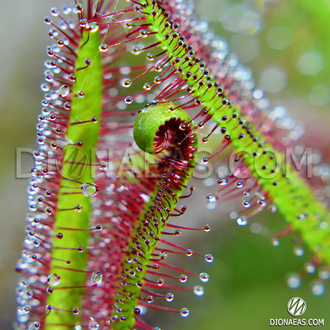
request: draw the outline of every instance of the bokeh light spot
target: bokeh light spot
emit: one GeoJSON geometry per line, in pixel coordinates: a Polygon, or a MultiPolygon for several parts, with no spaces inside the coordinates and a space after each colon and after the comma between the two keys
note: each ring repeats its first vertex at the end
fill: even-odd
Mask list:
{"type": "Polygon", "coordinates": [[[237,54],[241,62],[246,63],[250,62],[251,61],[259,55],[260,49],[259,45],[259,41],[256,37],[247,35],[238,34],[233,36],[232,37],[230,41],[230,50],[237,54]]]}
{"type": "Polygon", "coordinates": [[[324,67],[324,60],[322,56],[316,52],[310,52],[302,54],[297,63],[299,71],[303,74],[308,75],[312,75],[310,76],[316,75],[321,72],[324,67]]]}
{"type": "Polygon", "coordinates": [[[272,68],[262,71],[259,81],[262,89],[267,92],[274,93],[278,93],[282,90],[287,86],[287,74],[282,69],[278,68],[272,68]]]}
{"type": "Polygon", "coordinates": [[[308,97],[311,104],[319,106],[323,106],[329,103],[330,101],[330,90],[327,86],[323,84],[321,84],[313,86],[308,94],[308,97]]]}
{"type": "Polygon", "coordinates": [[[271,28],[267,34],[266,39],[268,44],[270,48],[278,50],[284,50],[288,47],[289,47],[292,42],[292,34],[290,30],[287,27],[283,26],[276,26],[278,27],[271,28]]]}
{"type": "Polygon", "coordinates": [[[251,35],[258,31],[261,27],[261,19],[260,15],[256,12],[248,9],[242,5],[234,5],[236,6],[230,7],[225,10],[220,14],[219,19],[225,29],[229,31],[239,33],[251,35]]]}

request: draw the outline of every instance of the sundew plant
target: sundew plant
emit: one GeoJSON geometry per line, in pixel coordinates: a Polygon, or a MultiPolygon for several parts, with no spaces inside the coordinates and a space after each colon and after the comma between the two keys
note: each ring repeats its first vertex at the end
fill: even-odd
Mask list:
{"type": "MultiPolygon", "coordinates": [[[[239,201],[240,205],[229,215],[240,226],[246,226],[252,217],[261,212],[278,212],[288,223],[281,231],[269,234],[255,224],[252,231],[270,238],[274,246],[278,245],[282,237],[292,232],[297,236],[295,252],[299,256],[307,248],[314,256],[301,273],[288,277],[289,287],[298,287],[304,274],[319,272],[311,290],[317,295],[322,295],[329,277],[330,247],[327,183],[325,165],[322,173],[312,170],[313,153],[305,152],[299,163],[294,150],[303,131],[297,126],[284,124],[291,121],[280,108],[270,111],[264,109],[260,90],[256,92],[250,72],[229,55],[226,43],[196,19],[191,2],[144,0],[137,1],[87,0],[61,9],[51,8],[51,15],[44,18],[52,44],[47,47],[48,58],[45,62],[42,108],[36,128],[38,149],[34,151],[35,166],[31,171],[28,193],[29,208],[23,250],[16,269],[21,275],[17,289],[17,316],[16,329],[123,329],[160,329],[157,320],[151,315],[161,311],[175,317],[189,317],[189,299],[179,306],[174,298],[186,291],[202,297],[210,277],[206,271],[182,266],[181,257],[205,261],[204,268],[210,268],[214,258],[200,244],[198,249],[186,247],[180,236],[183,231],[210,232],[209,223],[191,227],[181,219],[190,212],[183,201],[206,199],[209,209],[220,209],[225,201],[239,201]],[[190,182],[196,171],[204,171],[210,163],[216,166],[225,159],[228,163],[229,173],[215,180],[208,194],[197,193],[190,182]],[[200,156],[204,146],[211,147],[211,154],[200,156]]],[[[208,240],[203,232],[193,239],[208,240]]]]}

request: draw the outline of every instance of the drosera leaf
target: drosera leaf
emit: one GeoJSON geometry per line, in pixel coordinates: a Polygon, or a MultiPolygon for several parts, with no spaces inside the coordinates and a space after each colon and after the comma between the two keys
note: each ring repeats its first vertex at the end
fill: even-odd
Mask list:
{"type": "MultiPolygon", "coordinates": [[[[175,108],[174,104],[170,104],[168,101],[164,103],[160,103],[154,106],[150,106],[145,108],[141,110],[135,123],[133,131],[133,135],[136,142],[140,149],[149,153],[155,153],[154,148],[154,140],[159,129],[159,123],[164,123],[168,120],[175,118],[183,121],[184,122],[190,122],[191,119],[187,113],[180,108],[175,108]],[[173,106],[173,110],[169,109],[173,106]]],[[[180,129],[183,130],[184,124],[183,122],[180,129]]]]}
{"type": "Polygon", "coordinates": [[[254,125],[246,119],[240,108],[225,98],[222,89],[217,89],[217,83],[215,79],[210,73],[207,66],[194,56],[194,49],[184,41],[184,37],[178,32],[179,25],[171,24],[166,20],[166,10],[157,4],[151,4],[147,1],[141,1],[141,10],[146,16],[146,20],[150,25],[150,30],[156,34],[156,38],[160,43],[162,49],[167,52],[174,67],[191,89],[191,93],[203,106],[203,114],[214,120],[218,125],[222,124],[225,134],[225,139],[233,145],[236,150],[242,150],[240,159],[247,165],[251,173],[273,201],[292,228],[300,232],[304,241],[314,253],[318,255],[320,261],[330,264],[330,245],[329,241],[330,233],[329,218],[326,206],[317,199],[309,185],[300,178],[297,172],[293,171],[290,165],[285,163],[284,155],[278,152],[259,131],[255,129],[254,125]],[[262,172],[262,164],[267,165],[267,171],[262,172]],[[300,216],[304,214],[304,219],[300,222],[300,216]],[[180,54],[185,54],[184,59],[180,54]]]}
{"type": "MultiPolygon", "coordinates": [[[[134,326],[136,316],[140,315],[140,310],[137,306],[144,303],[140,299],[141,289],[145,284],[145,278],[150,262],[154,258],[153,254],[168,220],[176,205],[178,199],[184,191],[193,171],[195,163],[195,154],[197,150],[197,138],[192,130],[190,117],[181,108],[171,109],[175,106],[169,102],[152,102],[145,109],[141,110],[135,123],[133,132],[136,143],[143,150],[152,154],[156,153],[162,155],[158,167],[161,169],[158,182],[150,196],[150,200],[144,207],[132,232],[130,241],[127,248],[125,260],[122,271],[122,279],[117,286],[115,306],[111,319],[113,324],[111,329],[122,330],[129,329],[134,326]]],[[[179,313],[185,318],[190,314],[187,308],[183,308],[179,311],[171,310],[179,313]]],[[[165,281],[161,278],[154,285],[161,287],[165,281]]]]}
{"type": "MultiPolygon", "coordinates": [[[[200,112],[192,119],[196,121],[200,120],[201,127],[212,119],[216,124],[215,129],[219,126],[224,138],[214,156],[231,144],[241,154],[237,158],[239,170],[243,170],[253,176],[250,183],[255,179],[254,186],[263,191],[263,198],[274,202],[277,207],[292,228],[300,232],[303,239],[312,251],[317,254],[320,262],[324,261],[330,265],[329,233],[330,234],[328,213],[325,205],[318,200],[310,186],[289,165],[285,163],[284,152],[285,145],[277,142],[270,134],[264,135],[259,129],[262,123],[263,114],[259,115],[258,109],[252,109],[249,113],[249,106],[241,99],[244,109],[235,103],[235,92],[231,93],[220,86],[215,76],[208,67],[207,63],[209,59],[205,62],[195,54],[199,52],[185,39],[185,33],[180,32],[180,24],[171,20],[171,14],[158,2],[144,0],[135,5],[135,10],[141,12],[141,20],[145,21],[145,29],[139,37],[148,40],[151,35],[151,42],[147,46],[132,48],[136,54],[146,50],[159,49],[157,55],[150,53],[146,55],[147,60],[153,60],[160,57],[142,76],[154,68],[155,72],[159,68],[165,71],[155,81],[154,85],[148,87],[149,90],[156,88],[158,84],[164,83],[162,89],[155,98],[156,101],[163,100],[175,102],[183,102],[183,109],[199,108],[200,112]],[[252,122],[255,117],[259,118],[259,122],[252,122]],[[232,96],[234,100],[229,100],[226,96],[232,96]],[[304,214],[304,220],[300,221],[300,216],[304,214]],[[169,77],[174,79],[169,81],[169,77]]],[[[262,199],[257,211],[262,210],[266,203],[262,199]]],[[[138,26],[135,31],[129,32],[132,36],[140,30],[138,26]]],[[[107,45],[111,47],[117,47],[118,43],[107,45]]],[[[133,75],[129,82],[137,80],[133,75]]],[[[121,45],[131,40],[122,40],[121,45]]],[[[203,162],[207,163],[209,158],[204,158],[203,162]]],[[[244,207],[250,207],[250,203],[246,203],[244,207]]],[[[239,187],[244,186],[241,182],[239,187]]]]}
{"type": "MultiPolygon", "coordinates": [[[[159,253],[159,260],[154,252],[158,241],[179,250],[181,254],[192,255],[192,251],[160,239],[161,234],[175,235],[184,227],[167,226],[178,230],[167,234],[163,231],[169,217],[182,214],[185,210],[178,211],[175,206],[190,177],[195,162],[196,142],[196,131],[211,119],[215,122],[215,127],[208,136],[220,126],[223,137],[220,152],[231,143],[237,149],[246,148],[241,160],[285,215],[292,210],[283,203],[289,194],[294,209],[291,220],[296,224],[295,216],[299,210],[298,221],[304,215],[300,231],[306,234],[304,238],[313,250],[315,242],[314,236],[323,241],[322,250],[329,254],[326,241],[329,234],[326,227],[318,228],[320,221],[306,212],[321,208],[321,217],[326,211],[316,200],[307,185],[294,173],[289,184],[283,176],[282,168],[271,159],[267,160],[267,166],[275,173],[276,185],[272,179],[258,176],[259,167],[254,167],[255,160],[265,160],[275,149],[248,119],[240,108],[226,99],[227,94],[189,44],[178,30],[179,26],[170,20],[170,15],[157,1],[137,3],[132,1],[127,10],[116,12],[109,9],[115,2],[108,3],[87,1],[85,17],[81,3],[75,6],[79,23],[69,31],[74,41],[79,40],[80,47],[73,46],[78,55],[77,60],[61,58],[73,52],[63,41],[55,39],[59,30],[64,40],[67,34],[59,29],[48,32],[64,50],[60,55],[49,49],[48,54],[58,60],[45,63],[48,68],[64,72],[53,84],[53,71],[47,71],[46,78],[53,91],[56,86],[60,97],[67,101],[62,107],[47,94],[38,126],[38,143],[50,145],[59,154],[61,175],[59,179],[59,194],[45,191],[45,195],[53,198],[43,213],[39,211],[44,199],[38,197],[31,202],[30,210],[41,213],[42,220],[28,216],[29,221],[44,235],[37,243],[49,250],[32,256],[42,266],[37,269],[41,284],[45,284],[44,274],[49,274],[48,287],[36,286],[35,292],[47,292],[46,319],[48,327],[72,328],[76,327],[127,329],[135,327],[150,329],[139,317],[139,303],[143,307],[154,300],[139,295],[144,287],[164,287],[162,278],[151,284],[143,275],[160,275],[149,272],[146,267],[163,266],[160,261],[168,253],[175,252],[165,249],[159,253]],[[153,153],[157,162],[150,166],[153,177],[147,177],[142,165],[146,164],[143,152],[133,149],[133,156],[139,159],[133,167],[120,164],[122,153],[134,144],[131,137],[134,118],[137,114],[136,103],[144,103],[146,99],[151,102],[139,114],[133,131],[136,142],[143,150],[153,153]],[[148,49],[160,48],[160,54],[147,54],[148,63],[121,67],[131,42],[156,37],[156,44],[144,45],[131,49],[133,56],[148,49]],[[143,76],[152,71],[159,72],[159,76],[153,78],[154,84],[146,83],[141,94],[127,96],[127,87],[140,84],[135,75],[143,76]],[[104,162],[96,163],[93,156],[96,146],[104,151],[113,148],[104,157],[115,169],[124,169],[108,176],[104,162]],[[72,144],[62,151],[62,143],[50,142],[55,137],[47,135],[49,126],[60,135],[64,132],[59,141],[72,144]],[[66,76],[67,65],[74,62],[75,70],[69,78],[73,84],[57,86],[66,76]],[[201,111],[191,120],[184,111],[191,107],[201,111]],[[49,109],[60,109],[61,117],[48,116],[49,109]],[[313,198],[312,208],[306,210],[306,200],[313,198]],[[51,124],[55,119],[62,128],[58,130],[51,124]],[[94,184],[92,168],[98,167],[94,184]],[[84,176],[76,177],[82,171],[84,176]]],[[[36,178],[30,185],[31,196],[52,183],[46,172],[37,168],[32,171],[36,178]],[[40,177],[47,183],[40,184],[40,177]]],[[[38,307],[33,309],[34,315],[44,315],[44,298],[38,307]]],[[[19,310],[19,321],[23,324],[27,322],[25,306],[19,310]]],[[[207,282],[209,278],[206,273],[200,273],[201,282],[207,282]]],[[[190,314],[184,307],[180,313],[184,318],[190,314]]],[[[37,150],[36,157],[45,161],[45,157],[37,150]]],[[[179,278],[181,283],[186,282],[187,276],[183,274],[179,278]]],[[[21,270],[26,269],[25,260],[20,262],[21,270]]],[[[24,251],[24,257],[30,262],[29,252],[24,251]]],[[[211,262],[214,258],[206,254],[206,260],[211,262]]],[[[28,235],[37,238],[32,229],[28,235]]],[[[150,304],[156,309],[170,310],[150,304]]],[[[28,236],[28,245],[34,244],[28,236]]],[[[177,271],[182,269],[166,266],[177,271]]],[[[45,23],[53,24],[48,18],[45,23]]]]}
{"type": "Polygon", "coordinates": [[[72,91],[72,99],[67,138],[74,145],[68,145],[63,151],[63,166],[60,170],[62,175],[59,192],[57,209],[54,210],[56,223],[54,229],[55,234],[60,233],[64,236],[60,239],[55,238],[52,250],[52,259],[50,273],[60,276],[60,283],[53,289],[53,293],[47,297],[47,305],[52,306],[52,310],[46,318],[46,329],[60,323],[62,329],[71,329],[73,324],[80,320],[81,314],[70,310],[74,308],[81,309],[81,303],[87,275],[85,271],[88,255],[87,250],[81,253],[77,250],[79,246],[88,247],[91,207],[90,197],[84,193],[70,194],[75,187],[79,191],[82,185],[88,184],[93,186],[94,178],[93,154],[95,153],[99,135],[102,98],[102,67],[100,53],[98,49],[100,42],[100,36],[98,31],[93,32],[85,30],[80,41],[74,73],[75,79],[72,91]],[[90,58],[91,62],[86,69],[86,59],[90,58]]]}

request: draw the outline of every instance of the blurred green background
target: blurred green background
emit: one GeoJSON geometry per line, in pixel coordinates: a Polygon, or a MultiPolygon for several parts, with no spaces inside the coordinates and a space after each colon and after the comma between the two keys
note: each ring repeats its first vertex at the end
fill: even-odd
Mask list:
{"type": "MultiPolygon", "coordinates": [[[[315,298],[310,291],[310,284],[317,274],[306,276],[300,289],[287,289],[286,276],[291,271],[301,271],[305,262],[313,257],[307,253],[302,257],[294,257],[292,236],[286,236],[278,247],[271,246],[269,239],[252,234],[248,227],[238,227],[235,221],[228,221],[228,212],[233,209],[220,205],[214,210],[207,210],[202,181],[196,183],[198,189],[188,203],[187,217],[195,216],[194,223],[211,223],[212,232],[193,235],[183,234],[184,244],[202,253],[212,253],[216,260],[210,265],[196,257],[185,258],[186,268],[196,272],[207,271],[210,275],[210,281],[205,285],[205,295],[201,298],[185,292],[177,294],[173,307],[187,306],[192,314],[186,319],[166,313],[152,313],[153,319],[148,323],[166,329],[201,329],[258,330],[269,329],[269,318],[287,318],[286,305],[289,299],[295,296],[302,297],[308,305],[304,318],[325,318],[325,329],[330,329],[329,307],[330,303],[330,293],[315,298]]],[[[230,49],[238,55],[242,63],[252,68],[257,88],[265,89],[265,95],[271,102],[270,109],[277,105],[284,105],[291,115],[306,127],[306,134],[303,140],[307,145],[320,150],[328,161],[330,156],[329,142],[330,110],[330,0],[198,0],[196,4],[196,11],[200,19],[207,19],[217,34],[227,39],[230,49]]],[[[0,280],[0,330],[11,329],[15,316],[16,303],[14,291],[18,277],[14,271],[16,261],[19,257],[24,236],[27,179],[16,179],[16,148],[36,148],[35,137],[35,126],[42,96],[39,86],[43,79],[43,63],[46,58],[46,47],[50,42],[47,36],[47,27],[43,22],[43,16],[48,15],[50,6],[60,7],[67,2],[56,0],[2,0],[0,14],[0,73],[1,147],[0,168],[1,183],[0,280]]],[[[265,225],[272,230],[285,229],[285,223],[279,215],[265,212],[251,220],[265,225]]],[[[22,159],[22,172],[26,174],[33,165],[32,157],[26,154],[22,159]]],[[[192,285],[199,284],[197,280],[189,279],[192,285]]]]}

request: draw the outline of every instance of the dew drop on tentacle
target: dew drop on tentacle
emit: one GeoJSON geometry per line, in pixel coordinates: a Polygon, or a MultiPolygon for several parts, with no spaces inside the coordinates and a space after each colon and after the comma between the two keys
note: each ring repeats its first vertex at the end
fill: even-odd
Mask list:
{"type": "Polygon", "coordinates": [[[74,11],[77,13],[82,13],[84,10],[84,8],[82,4],[81,3],[77,3],[74,8],[74,11]]]}
{"type": "Polygon", "coordinates": [[[47,15],[44,19],[44,21],[47,25],[51,25],[52,21],[53,20],[49,17],[47,15]]]}
{"type": "Polygon", "coordinates": [[[167,302],[172,302],[174,299],[174,295],[171,293],[167,293],[165,298],[167,302]]]}
{"type": "Polygon", "coordinates": [[[78,315],[80,311],[79,310],[78,308],[74,308],[72,311],[73,315],[78,315]]]}
{"type": "Polygon", "coordinates": [[[250,207],[250,203],[247,201],[243,201],[242,204],[245,208],[249,208],[250,207]]]}
{"type": "Polygon", "coordinates": [[[89,324],[88,325],[88,330],[98,330],[99,328],[99,323],[94,320],[95,319],[91,317],[90,320],[89,324]]]}
{"type": "Polygon", "coordinates": [[[228,181],[227,179],[220,179],[216,182],[221,186],[223,186],[227,185],[228,181]]]}
{"type": "Polygon", "coordinates": [[[106,43],[102,43],[99,47],[100,52],[107,52],[108,50],[108,45],[106,43]]]}
{"type": "Polygon", "coordinates": [[[103,279],[102,273],[98,272],[93,272],[95,273],[92,273],[91,277],[91,281],[92,285],[100,285],[102,282],[102,277],[103,279]]]}
{"type": "Polygon", "coordinates": [[[132,85],[132,81],[129,79],[124,79],[122,82],[122,86],[126,88],[130,87],[132,85]]]}
{"type": "Polygon", "coordinates": [[[46,305],[45,310],[45,312],[49,314],[50,313],[53,311],[53,306],[51,304],[47,304],[49,305],[46,305]]]}
{"type": "Polygon", "coordinates": [[[16,311],[17,320],[21,323],[26,323],[28,321],[30,314],[31,309],[30,306],[27,305],[27,306],[18,307],[16,311]]]}
{"type": "Polygon", "coordinates": [[[180,276],[180,282],[183,283],[187,282],[188,277],[186,276],[188,275],[183,274],[181,275],[180,276]]]}
{"type": "Polygon", "coordinates": [[[147,91],[151,90],[151,86],[150,83],[145,83],[143,86],[143,88],[147,91]]]}
{"type": "Polygon", "coordinates": [[[52,208],[50,207],[46,207],[44,210],[45,213],[49,216],[53,215],[54,212],[52,208]]]}
{"type": "Polygon", "coordinates": [[[186,256],[191,257],[193,254],[192,250],[190,249],[189,248],[186,252],[186,256]]]}
{"type": "Polygon", "coordinates": [[[64,98],[65,97],[69,94],[70,90],[69,86],[65,84],[63,84],[59,89],[58,91],[59,95],[59,96],[64,98]]]}
{"type": "Polygon", "coordinates": [[[207,223],[204,227],[204,231],[207,232],[209,232],[211,230],[211,226],[208,224],[207,223]]]}
{"type": "Polygon", "coordinates": [[[82,205],[78,204],[74,206],[74,211],[78,213],[82,212],[83,208],[82,205]]]}
{"type": "Polygon", "coordinates": [[[92,197],[96,196],[99,191],[99,187],[97,185],[90,183],[83,183],[80,188],[84,196],[88,197],[92,197]]]}
{"type": "Polygon", "coordinates": [[[242,182],[241,181],[237,181],[235,184],[236,187],[238,188],[242,188],[243,186],[242,182]]]}
{"type": "Polygon", "coordinates": [[[212,263],[214,259],[214,258],[211,254],[207,254],[206,256],[205,254],[205,259],[208,263],[212,263]]]}
{"type": "Polygon", "coordinates": [[[218,200],[217,199],[215,195],[210,195],[208,196],[207,197],[207,198],[209,202],[210,203],[214,203],[218,200]]]}
{"type": "Polygon", "coordinates": [[[179,126],[179,129],[183,131],[186,130],[186,124],[185,123],[181,123],[179,126]]]}
{"type": "Polygon", "coordinates": [[[136,46],[132,48],[131,53],[134,55],[139,55],[141,52],[140,48],[136,46]]]}
{"type": "Polygon", "coordinates": [[[137,307],[135,307],[134,310],[134,315],[140,315],[141,313],[141,309],[137,307]]]}
{"type": "Polygon", "coordinates": [[[85,18],[81,19],[79,21],[79,26],[83,28],[85,28],[87,25],[87,19],[85,18]]]}
{"type": "Polygon", "coordinates": [[[203,296],[204,294],[204,288],[202,286],[198,285],[196,285],[193,289],[194,294],[197,296],[203,296]]]}
{"type": "Polygon", "coordinates": [[[209,275],[207,273],[203,272],[201,273],[200,273],[199,277],[201,281],[205,283],[209,281],[209,275]]]}
{"type": "Polygon", "coordinates": [[[245,216],[240,216],[242,217],[237,218],[237,224],[240,226],[246,226],[248,224],[247,220],[245,216]]]}
{"type": "Polygon", "coordinates": [[[162,286],[164,285],[165,281],[165,280],[161,278],[157,281],[157,285],[161,287],[162,286]]]}
{"type": "Polygon", "coordinates": [[[33,322],[28,328],[28,330],[39,330],[40,328],[40,323],[38,322],[33,322]]]}
{"type": "Polygon", "coordinates": [[[104,171],[105,170],[107,169],[107,163],[104,161],[103,161],[99,163],[99,169],[104,171]]]}
{"type": "Polygon", "coordinates": [[[56,236],[56,238],[61,239],[63,238],[63,234],[61,233],[57,233],[56,236]]]}
{"type": "Polygon", "coordinates": [[[190,312],[189,311],[187,308],[181,308],[180,311],[181,316],[185,318],[188,317],[190,312]]]}
{"type": "Polygon", "coordinates": [[[126,98],[125,96],[124,102],[127,104],[132,104],[133,100],[133,97],[131,96],[127,96],[126,98]]]}
{"type": "Polygon", "coordinates": [[[84,98],[85,97],[85,93],[84,92],[80,90],[80,92],[79,90],[77,94],[78,98],[84,98]]]}

